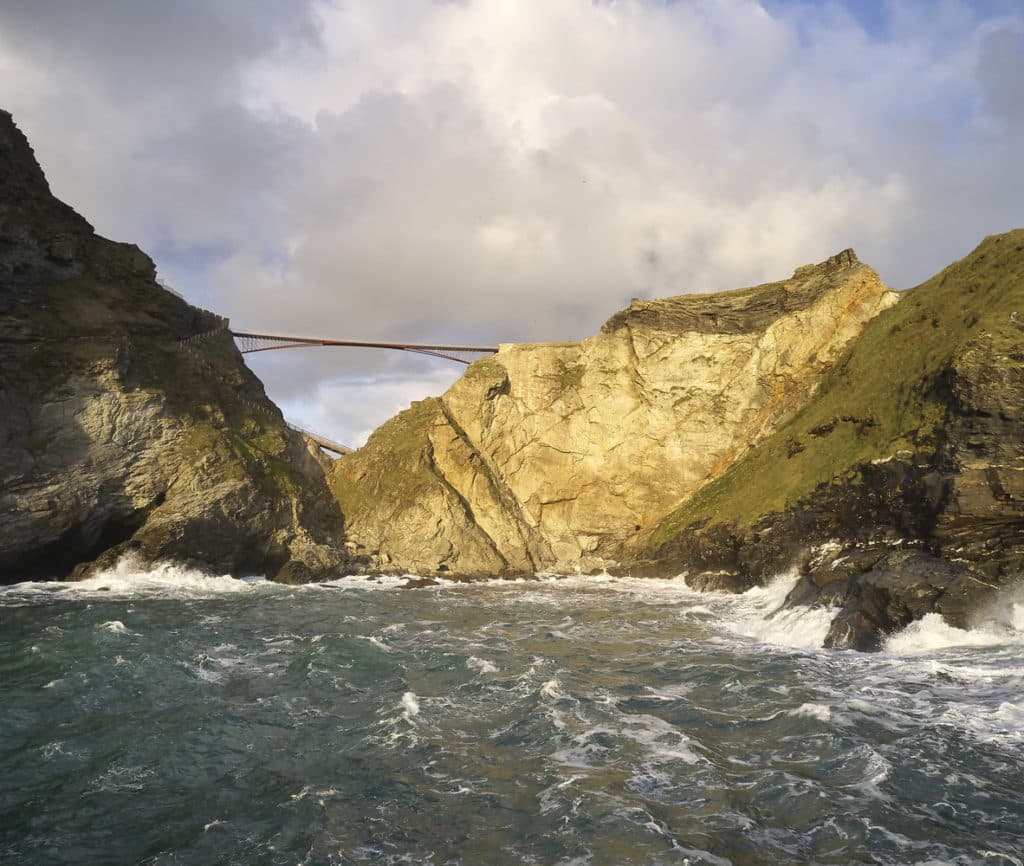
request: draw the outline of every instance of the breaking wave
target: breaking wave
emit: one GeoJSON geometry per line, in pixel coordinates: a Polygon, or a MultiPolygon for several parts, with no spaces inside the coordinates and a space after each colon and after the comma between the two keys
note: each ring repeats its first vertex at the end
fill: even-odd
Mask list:
{"type": "Polygon", "coordinates": [[[693,592],[683,576],[662,581],[600,575],[474,584],[443,583],[429,592],[399,592],[407,578],[346,577],[322,586],[286,587],[166,565],[146,570],[125,562],[78,585],[20,584],[0,592],[4,694],[0,715],[7,746],[0,801],[11,805],[0,828],[5,863],[29,864],[58,849],[66,862],[257,862],[688,863],[692,864],[830,862],[1018,864],[1024,800],[1024,592],[1009,589],[966,630],[930,616],[889,638],[880,654],[822,651],[832,611],[782,607],[796,574],[739,595],[693,592]]]}

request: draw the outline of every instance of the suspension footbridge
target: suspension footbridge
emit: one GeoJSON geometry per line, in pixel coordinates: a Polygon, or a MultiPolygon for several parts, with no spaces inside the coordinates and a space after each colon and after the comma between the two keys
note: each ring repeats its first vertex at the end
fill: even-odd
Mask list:
{"type": "Polygon", "coordinates": [[[499,347],[450,344],[430,344],[325,338],[232,331],[232,335],[242,354],[279,350],[315,347],[342,347],[386,349],[428,355],[467,365],[484,355],[497,353],[499,347]]]}
{"type": "MultiPolygon", "coordinates": [[[[466,365],[483,356],[496,353],[499,347],[455,344],[431,344],[340,339],[233,331],[231,334],[242,355],[277,350],[317,347],[341,347],[382,349],[427,355],[466,365]]],[[[335,441],[297,425],[288,424],[294,429],[302,433],[322,448],[338,455],[350,453],[352,449],[335,441]]]]}

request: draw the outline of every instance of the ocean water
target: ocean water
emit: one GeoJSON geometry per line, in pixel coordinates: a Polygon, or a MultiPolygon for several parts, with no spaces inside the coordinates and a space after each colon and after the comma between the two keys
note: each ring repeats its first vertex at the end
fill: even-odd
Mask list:
{"type": "Polygon", "coordinates": [[[127,565],[79,585],[21,584],[0,591],[0,864],[634,864],[1024,864],[1024,592],[1010,591],[967,632],[928,618],[892,639],[876,656],[818,650],[829,617],[823,611],[775,612],[793,578],[738,596],[693,593],[684,582],[582,577],[398,591],[396,580],[352,578],[301,588],[203,575],[169,567],[140,574],[127,565]]]}

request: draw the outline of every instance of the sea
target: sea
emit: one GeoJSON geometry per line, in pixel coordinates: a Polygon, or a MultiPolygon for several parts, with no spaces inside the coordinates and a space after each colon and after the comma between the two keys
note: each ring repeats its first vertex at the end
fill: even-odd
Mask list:
{"type": "Polygon", "coordinates": [[[292,587],[165,566],[144,570],[126,563],[82,583],[19,583],[0,590],[0,864],[555,864],[569,866],[608,864],[972,864],[1024,866],[1024,588],[1011,588],[966,631],[930,616],[890,638],[878,654],[821,650],[829,611],[779,609],[794,575],[740,595],[696,593],[684,581],[542,575],[535,580],[442,585],[408,592],[397,578],[346,577],[326,584],[292,587]]]}

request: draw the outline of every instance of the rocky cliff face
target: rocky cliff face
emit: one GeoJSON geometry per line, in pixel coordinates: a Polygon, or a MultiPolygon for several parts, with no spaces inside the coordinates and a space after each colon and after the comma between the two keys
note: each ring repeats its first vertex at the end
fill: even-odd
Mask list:
{"type": "Polygon", "coordinates": [[[887,633],[927,613],[939,613],[956,626],[968,625],[972,611],[1000,587],[1024,576],[1024,288],[1024,229],[986,239],[972,254],[908,293],[898,306],[875,319],[826,378],[818,394],[803,411],[633,546],[633,568],[643,573],[674,574],[689,570],[691,583],[708,588],[742,590],[794,565],[802,576],[788,603],[824,605],[836,611],[827,646],[873,649],[887,633]]]}
{"type": "Polygon", "coordinates": [[[6,112],[0,112],[0,582],[82,573],[130,551],[147,560],[170,558],[233,573],[263,573],[292,580],[315,578],[343,565],[342,515],[327,488],[322,465],[303,438],[289,429],[237,352],[223,319],[191,306],[156,283],[153,263],[138,248],[97,237],[87,222],[53,196],[26,140],[6,112]]]}
{"type": "Polygon", "coordinates": [[[335,463],[331,482],[348,520],[348,532],[372,569],[477,575],[557,570],[597,570],[619,560],[623,547],[706,483],[720,475],[810,399],[828,369],[870,320],[898,299],[850,250],[819,264],[802,267],[789,280],[724,294],[638,301],[612,318],[599,334],[578,343],[506,345],[494,356],[476,363],[443,397],[422,402],[381,427],[363,448],[335,463]]]}

